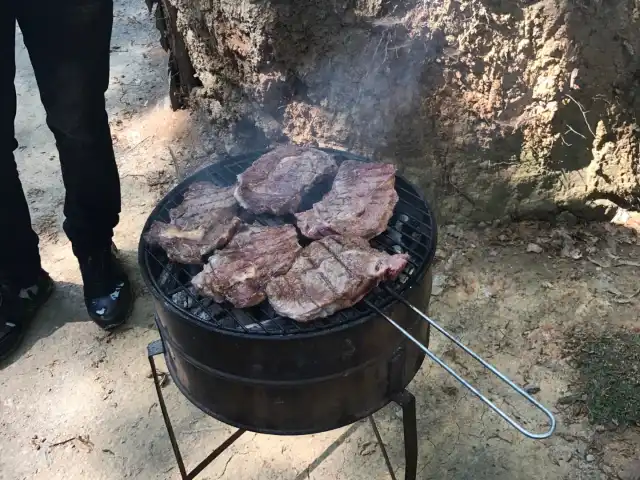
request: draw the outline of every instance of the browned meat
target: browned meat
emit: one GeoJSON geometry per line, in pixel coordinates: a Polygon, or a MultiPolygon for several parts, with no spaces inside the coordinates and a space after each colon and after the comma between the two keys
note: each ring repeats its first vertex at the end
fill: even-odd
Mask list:
{"type": "Polygon", "coordinates": [[[145,236],[146,241],[152,244],[157,244],[165,250],[170,260],[185,264],[198,264],[203,263],[203,258],[214,250],[227,244],[242,223],[236,215],[239,211],[239,206],[233,195],[234,187],[219,187],[209,182],[198,182],[191,185],[185,193],[183,202],[178,206],[170,210],[170,223],[155,221],[145,236]]]}
{"type": "Polygon", "coordinates": [[[312,209],[296,214],[297,224],[303,235],[314,240],[334,234],[360,237],[370,239],[385,231],[398,199],[395,189],[395,176],[396,168],[390,164],[368,163],[353,161],[346,161],[341,164],[331,189],[320,202],[313,205],[312,209]]]}
{"type": "Polygon", "coordinates": [[[216,302],[228,301],[238,308],[244,308],[256,305],[265,299],[264,287],[272,277],[286,273],[301,249],[298,243],[296,229],[290,225],[276,227],[248,226],[238,232],[225,248],[212,255],[202,271],[191,282],[201,294],[213,298],[216,302]]]}
{"type": "Polygon", "coordinates": [[[408,256],[404,254],[390,255],[372,248],[367,240],[357,237],[327,236],[310,244],[298,256],[287,274],[273,279],[267,284],[266,291],[270,303],[277,313],[301,322],[309,321],[329,316],[338,311],[355,305],[375,286],[381,281],[395,279],[407,264],[408,256]]]}
{"type": "Polygon", "coordinates": [[[337,170],[337,166],[332,156],[320,150],[305,147],[293,146],[283,146],[275,149],[265,154],[258,159],[246,170],[238,176],[238,184],[235,195],[239,203],[248,210],[256,214],[267,213],[278,215],[297,212],[304,196],[309,190],[320,182],[334,176],[337,170]]]}

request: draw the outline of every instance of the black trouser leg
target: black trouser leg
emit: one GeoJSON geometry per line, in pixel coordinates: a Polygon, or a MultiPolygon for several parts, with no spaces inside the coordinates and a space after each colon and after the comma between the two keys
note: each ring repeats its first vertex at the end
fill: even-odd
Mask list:
{"type": "Polygon", "coordinates": [[[8,0],[16,5],[18,21],[33,65],[43,104],[47,114],[47,123],[55,137],[59,153],[66,193],[64,209],[65,217],[64,229],[72,244],[74,252],[80,258],[110,246],[114,228],[118,222],[120,210],[120,186],[105,105],[105,95],[109,80],[109,57],[113,15],[113,0],[8,0]]]}
{"type": "Polygon", "coordinates": [[[31,226],[31,219],[14,158],[13,151],[18,147],[15,139],[14,124],[16,109],[16,94],[14,86],[15,66],[15,28],[16,20],[12,7],[4,5],[0,14],[0,57],[2,64],[0,71],[0,275],[21,287],[28,286],[34,283],[40,268],[40,259],[38,251],[38,238],[31,226]]]}

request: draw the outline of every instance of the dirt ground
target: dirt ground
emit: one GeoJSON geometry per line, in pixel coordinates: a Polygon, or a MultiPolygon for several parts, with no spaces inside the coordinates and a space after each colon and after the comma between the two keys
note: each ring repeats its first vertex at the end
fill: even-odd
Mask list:
{"type": "MultiPolygon", "coordinates": [[[[112,85],[107,97],[123,185],[123,216],[115,238],[130,267],[139,295],[131,322],[120,332],[108,336],[87,320],[83,307],[80,276],[68,242],[61,229],[63,192],[53,140],[45,124],[26,50],[21,46],[17,50],[19,110],[16,126],[21,149],[16,153],[36,226],[41,237],[44,263],[58,284],[58,290],[36,322],[18,356],[0,371],[0,479],[172,479],[178,476],[150,378],[144,347],[158,336],[152,324],[152,304],[136,271],[136,251],[139,234],[147,214],[186,164],[206,152],[206,144],[196,144],[192,132],[207,129],[184,112],[170,112],[166,96],[165,55],[157,45],[157,34],[142,2],[117,0],[112,60],[112,85]]],[[[640,256],[640,236],[631,230],[609,225],[573,225],[574,219],[565,217],[566,224],[481,225],[473,229],[445,225],[441,230],[430,314],[517,382],[523,384],[558,416],[557,432],[550,440],[534,441],[523,438],[461,388],[437,366],[428,361],[409,388],[417,397],[420,479],[640,479],[640,428],[615,418],[602,425],[589,424],[589,403],[567,346],[582,335],[617,332],[640,333],[640,301],[637,278],[640,256]]],[[[293,438],[246,434],[201,475],[203,479],[331,479],[368,480],[389,478],[369,424],[362,423],[324,434],[293,438]]],[[[169,381],[164,391],[188,465],[194,465],[232,431],[187,404],[169,381]]],[[[434,334],[433,350],[497,399],[507,391],[434,334]]],[[[375,415],[399,478],[404,478],[400,412],[391,405],[375,415]]],[[[515,407],[530,428],[544,430],[544,419],[508,393],[501,404],[510,411],[515,407]]],[[[630,364],[628,376],[638,375],[638,364],[630,364]]]]}

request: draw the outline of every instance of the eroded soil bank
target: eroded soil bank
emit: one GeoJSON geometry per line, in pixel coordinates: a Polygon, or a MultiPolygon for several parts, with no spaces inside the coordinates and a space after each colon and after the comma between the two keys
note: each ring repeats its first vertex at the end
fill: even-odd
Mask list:
{"type": "Polygon", "coordinates": [[[640,207],[640,129],[636,118],[640,106],[640,0],[617,1],[583,0],[508,1],[504,0],[384,0],[288,1],[163,0],[176,18],[175,31],[182,36],[196,77],[190,100],[208,116],[217,139],[214,151],[223,152],[252,149],[280,141],[310,142],[353,150],[397,163],[405,174],[423,186],[443,218],[482,221],[507,217],[544,217],[564,209],[586,216],[613,215],[615,204],[627,208],[640,207]]]}

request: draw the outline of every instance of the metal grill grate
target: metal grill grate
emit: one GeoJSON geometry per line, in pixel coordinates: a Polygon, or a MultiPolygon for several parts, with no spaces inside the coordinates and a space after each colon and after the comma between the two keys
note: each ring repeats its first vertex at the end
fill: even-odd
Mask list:
{"type": "MultiPolygon", "coordinates": [[[[384,309],[395,302],[394,298],[378,289],[352,308],[343,310],[330,317],[307,323],[298,323],[276,314],[267,302],[247,309],[238,309],[227,303],[219,304],[197,294],[190,284],[192,278],[201,270],[202,266],[188,266],[170,262],[161,248],[147,245],[142,239],[143,263],[153,287],[162,299],[173,305],[188,319],[221,329],[240,333],[264,335],[290,335],[331,329],[375,315],[374,309],[366,305],[366,300],[379,308],[384,309]]],[[[389,253],[407,253],[410,257],[407,267],[395,281],[386,283],[387,287],[400,294],[421,279],[432,261],[435,250],[435,223],[432,212],[418,190],[399,175],[396,180],[396,189],[399,199],[386,231],[371,241],[373,246],[389,253]]],[[[154,220],[169,221],[169,210],[179,205],[182,201],[184,192],[196,181],[208,180],[219,186],[229,186],[235,183],[238,175],[251,165],[264,151],[233,157],[207,167],[190,177],[175,188],[162,200],[148,219],[145,231],[154,220]]],[[[293,223],[292,218],[258,215],[251,218],[256,223],[272,226],[293,223]]],[[[369,161],[365,158],[330,149],[322,149],[334,155],[338,164],[345,160],[369,161]]]]}

